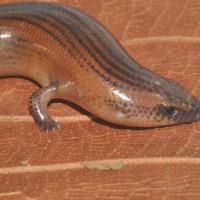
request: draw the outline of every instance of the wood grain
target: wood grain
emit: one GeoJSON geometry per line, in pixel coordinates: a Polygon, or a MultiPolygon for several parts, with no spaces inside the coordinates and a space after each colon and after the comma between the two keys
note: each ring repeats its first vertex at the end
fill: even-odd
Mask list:
{"type": "MultiPolygon", "coordinates": [[[[0,85],[0,199],[10,200],[15,199],[39,199],[101,200],[200,200],[200,122],[184,125],[144,130],[125,129],[111,126],[95,119],[88,113],[73,105],[54,103],[49,108],[52,114],[61,124],[61,130],[54,133],[44,134],[39,131],[28,113],[27,104],[29,96],[38,88],[34,84],[26,80],[14,79],[2,79],[0,85]],[[117,162],[121,163],[120,169],[111,169],[117,162]],[[95,163],[96,169],[90,169],[91,163],[95,163]],[[106,165],[107,169],[101,169],[106,165]]],[[[200,13],[200,2],[196,0],[168,0],[164,1],[154,0],[60,0],[60,2],[79,8],[98,19],[103,24],[117,37],[135,59],[145,66],[169,78],[176,80],[193,94],[200,98],[200,29],[199,23],[200,13]]],[[[16,0],[1,0],[1,2],[16,2],[16,0]]]]}

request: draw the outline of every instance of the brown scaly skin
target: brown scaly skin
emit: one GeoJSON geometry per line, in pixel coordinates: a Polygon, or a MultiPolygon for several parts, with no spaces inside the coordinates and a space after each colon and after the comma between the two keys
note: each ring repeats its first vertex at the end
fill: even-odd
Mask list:
{"type": "Polygon", "coordinates": [[[0,77],[19,76],[31,78],[40,84],[42,88],[37,91],[31,96],[29,105],[30,111],[39,127],[45,131],[58,129],[58,125],[49,115],[47,111],[47,105],[50,100],[54,98],[66,99],[79,105],[95,115],[107,121],[125,126],[136,127],[154,127],[170,125],[182,123],[187,123],[198,120],[200,116],[199,111],[200,105],[198,100],[187,92],[178,84],[174,81],[170,81],[143,67],[134,61],[117,41],[113,37],[109,32],[93,19],[80,11],[76,9],[53,3],[32,3],[27,3],[9,4],[0,6],[0,77]]]}

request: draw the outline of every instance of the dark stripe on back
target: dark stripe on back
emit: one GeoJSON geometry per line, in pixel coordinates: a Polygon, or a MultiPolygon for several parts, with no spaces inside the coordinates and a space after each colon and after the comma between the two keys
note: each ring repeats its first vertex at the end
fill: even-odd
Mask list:
{"type": "MultiPolygon", "coordinates": [[[[71,25],[70,27],[69,19],[71,18],[65,20],[66,22],[63,21],[61,15],[58,19],[58,15],[59,14],[55,15],[54,11],[53,14],[42,13],[40,8],[39,6],[35,8],[35,3],[33,8],[30,4],[22,4],[27,6],[23,7],[27,9],[25,10],[21,10],[21,12],[23,11],[24,16],[25,14],[30,16],[30,13],[27,13],[28,7],[35,12],[38,11],[40,12],[40,16],[43,15],[47,15],[55,20],[61,24],[61,27],[66,26],[67,26],[68,30],[74,29],[73,30],[72,34],[76,34],[76,37],[81,44],[81,45],[85,47],[90,54],[91,56],[95,57],[96,62],[105,70],[112,75],[116,76],[119,79],[127,83],[131,84],[131,86],[142,87],[144,88],[142,89],[147,89],[149,84],[148,85],[148,81],[144,80],[138,73],[134,73],[134,76],[127,72],[118,67],[119,66],[115,63],[114,63],[108,58],[98,50],[92,42],[91,38],[89,38],[85,35],[83,30],[79,29],[79,27],[77,26],[71,25]],[[106,68],[106,63],[101,63],[105,61],[106,61],[108,65],[111,65],[107,67],[106,68]],[[143,82],[142,83],[146,85],[146,86],[140,84],[141,80],[143,82]],[[122,73],[125,73],[125,77],[123,77],[122,73]],[[94,54],[95,51],[98,54],[94,54]],[[84,34],[84,37],[81,36],[84,34]],[[129,77],[129,80],[126,79],[129,77]],[[87,41],[84,39],[88,39],[87,41]]],[[[34,22],[34,25],[36,25],[42,29],[50,35],[59,42],[59,44],[63,46],[63,43],[51,32],[46,29],[46,31],[41,25],[34,22]]],[[[57,5],[55,9],[55,4],[44,4],[52,7],[53,5],[54,10],[62,9],[64,13],[64,11],[63,7],[57,5]]],[[[58,30],[62,32],[65,36],[66,37],[67,35],[59,28],[58,30]]],[[[14,9],[13,10],[12,15],[16,14],[15,13],[16,8],[14,9]]],[[[7,7],[7,11],[11,11],[10,7],[7,7]]],[[[38,20],[43,20],[44,22],[44,16],[38,20]]],[[[66,9],[64,14],[69,14],[66,9]]],[[[33,13],[34,18],[38,18],[38,14],[36,17],[33,13]]],[[[56,28],[58,28],[59,27],[55,27],[55,24],[50,24],[56,28]]],[[[47,21],[45,22],[50,23],[48,19],[47,21]]],[[[4,9],[4,13],[6,11],[5,7],[4,9]]],[[[53,12],[49,12],[47,13],[51,13],[53,12]]],[[[30,23],[30,19],[28,22],[30,23]]],[[[25,20],[27,19],[22,19],[25,20]]]]}
{"type": "MultiPolygon", "coordinates": [[[[32,48],[33,46],[32,42],[29,42],[31,41],[20,37],[17,35],[12,35],[12,37],[8,39],[0,39],[1,42],[7,45],[4,47],[15,47],[21,51],[20,53],[24,53],[22,54],[28,56],[27,52],[28,53],[29,52],[33,53],[32,52],[36,53],[35,52],[39,55],[41,55],[41,51],[37,50],[37,48],[32,48]],[[27,46],[28,44],[28,48],[24,48],[27,46]]],[[[3,51],[8,53],[9,55],[10,50],[9,48],[8,52],[6,48],[4,49],[3,50],[3,51]]]]}
{"type": "MultiPolygon", "coordinates": [[[[9,14],[13,16],[14,13],[18,15],[22,13],[25,18],[20,17],[22,21],[27,21],[26,17],[28,17],[33,13],[35,19],[39,19],[44,22],[49,24],[56,29],[66,37],[65,39],[68,44],[72,47],[74,47],[73,42],[69,42],[70,37],[65,33],[65,29],[75,35],[77,40],[85,49],[95,60],[109,75],[117,78],[123,82],[131,85],[131,88],[136,89],[151,90],[160,91],[164,93],[166,97],[171,96],[170,90],[163,88],[163,85],[168,85],[168,81],[159,76],[151,71],[147,69],[142,67],[129,57],[129,56],[117,42],[111,36],[107,31],[94,20],[77,10],[69,7],[65,7],[55,3],[40,3],[32,2],[34,3],[27,2],[29,3],[22,3],[2,5],[0,7],[0,13],[9,14]],[[75,19],[81,26],[76,26],[71,22],[75,19]],[[160,87],[154,83],[154,80],[160,81],[162,84],[160,87]],[[47,16],[54,20],[56,23],[51,22],[45,17],[47,16]],[[98,45],[103,46],[103,48],[98,48],[98,45]],[[95,28],[99,29],[95,33],[95,28]],[[105,45],[107,41],[110,45],[105,45]],[[89,26],[93,23],[94,27],[89,26]],[[88,18],[86,20],[81,18],[88,18]],[[87,33],[91,34],[89,37],[87,33]],[[123,68],[121,67],[123,64],[123,68]],[[96,46],[94,45],[99,44],[96,46]]],[[[32,24],[38,27],[42,30],[47,33],[57,41],[61,46],[65,45],[57,36],[39,23],[32,22],[32,24]]],[[[87,60],[87,63],[93,71],[101,76],[105,80],[113,84],[112,80],[100,73],[100,71],[87,60]]],[[[177,94],[173,94],[175,99],[183,99],[177,94]]],[[[81,57],[80,52],[77,48],[76,51],[81,57]]],[[[70,52],[68,48],[64,48],[67,50],[70,52]]],[[[119,87],[118,83],[114,83],[119,87]]],[[[123,84],[120,86],[124,87],[123,84]]],[[[31,20],[29,22],[31,25],[31,20]]],[[[76,57],[73,55],[74,59],[76,57]]]]}
{"type": "MultiPolygon", "coordinates": [[[[141,67],[134,61],[129,57],[125,51],[121,46],[104,28],[94,20],[93,20],[88,16],[82,13],[75,9],[63,7],[56,7],[55,10],[59,11],[56,16],[58,21],[70,29],[73,29],[73,32],[85,48],[90,51],[93,56],[97,56],[92,52],[96,52],[100,59],[102,58],[104,60],[110,65],[110,74],[114,73],[113,70],[117,73],[119,73],[120,78],[124,73],[125,79],[130,78],[131,80],[135,79],[141,80],[148,85],[148,81],[145,76],[141,77],[141,67]],[[73,20],[77,20],[75,24],[79,24],[80,26],[70,26],[67,19],[71,17],[73,20]],[[109,37],[110,40],[106,40],[108,41],[112,40],[110,46],[106,45],[106,43],[101,39],[109,37]],[[96,31],[99,28],[103,30],[103,37],[99,35],[96,31]],[[64,20],[63,16],[57,17],[61,13],[66,16],[66,19],[64,20]],[[80,17],[84,17],[89,20],[88,24],[87,22],[80,17]],[[93,27],[88,27],[92,23],[96,25],[93,27]],[[113,52],[119,53],[116,57],[113,52]],[[112,48],[112,45],[119,49],[112,48]],[[122,61],[128,61],[128,63],[122,61]]],[[[144,68],[142,72],[146,71],[144,68]]],[[[152,72],[147,71],[150,73],[152,72]]]]}

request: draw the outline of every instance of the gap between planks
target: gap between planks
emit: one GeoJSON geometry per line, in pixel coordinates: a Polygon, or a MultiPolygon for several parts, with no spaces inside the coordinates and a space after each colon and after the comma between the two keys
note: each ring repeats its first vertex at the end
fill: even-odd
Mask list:
{"type": "Polygon", "coordinates": [[[172,158],[168,157],[170,158],[138,158],[118,159],[99,160],[87,161],[83,161],[71,163],[56,164],[42,165],[31,165],[14,167],[0,168],[0,175],[16,174],[29,173],[53,172],[59,171],[72,170],[78,170],[86,168],[82,163],[85,162],[90,162],[94,163],[95,162],[99,164],[105,164],[103,163],[110,164],[120,162],[123,164],[122,169],[128,165],[139,165],[160,164],[170,164],[168,165],[177,164],[185,164],[192,165],[190,164],[200,165],[200,158],[192,158],[188,157],[182,158],[172,158]]]}
{"type": "Polygon", "coordinates": [[[126,45],[126,46],[138,44],[142,44],[156,42],[167,42],[165,41],[170,42],[185,42],[196,43],[200,43],[200,37],[181,36],[159,36],[161,37],[157,36],[159,37],[150,37],[138,38],[130,39],[122,41],[122,44],[126,45]]]}
{"type": "MultiPolygon", "coordinates": [[[[15,116],[11,115],[0,115],[0,122],[33,122],[33,118],[32,117],[27,115],[26,117],[26,115],[22,116],[21,115],[19,116],[13,115],[15,116]]],[[[75,116],[69,116],[57,117],[53,118],[58,122],[72,122],[87,121],[91,121],[91,118],[87,117],[89,116],[83,115],[79,115],[75,116]]]]}

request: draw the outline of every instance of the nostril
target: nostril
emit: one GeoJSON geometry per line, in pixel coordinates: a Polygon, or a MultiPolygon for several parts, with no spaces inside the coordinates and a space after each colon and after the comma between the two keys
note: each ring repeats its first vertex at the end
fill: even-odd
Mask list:
{"type": "Polygon", "coordinates": [[[198,100],[197,102],[193,109],[194,111],[193,110],[193,115],[195,115],[197,121],[198,119],[199,121],[200,115],[200,103],[198,100]]]}
{"type": "Polygon", "coordinates": [[[196,99],[194,99],[194,103],[189,105],[191,105],[191,106],[189,110],[188,111],[187,118],[187,122],[190,122],[199,120],[200,116],[200,101],[196,99]]]}

